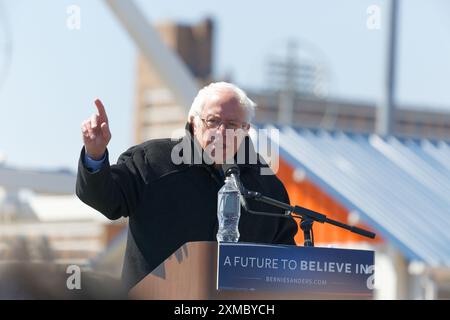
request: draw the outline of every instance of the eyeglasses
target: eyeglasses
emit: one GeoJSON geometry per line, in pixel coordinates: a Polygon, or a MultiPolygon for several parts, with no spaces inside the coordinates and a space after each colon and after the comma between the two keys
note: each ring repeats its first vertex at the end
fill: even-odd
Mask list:
{"type": "Polygon", "coordinates": [[[246,129],[247,125],[247,123],[242,123],[234,121],[226,122],[221,120],[217,118],[207,119],[200,118],[208,129],[215,129],[219,128],[222,124],[225,126],[225,129],[237,130],[240,129],[246,129]]]}

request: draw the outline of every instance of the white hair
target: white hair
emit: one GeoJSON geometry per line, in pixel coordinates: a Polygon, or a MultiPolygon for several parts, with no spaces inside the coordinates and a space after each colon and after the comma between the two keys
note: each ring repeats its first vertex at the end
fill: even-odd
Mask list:
{"type": "Polygon", "coordinates": [[[256,103],[254,103],[251,99],[247,97],[246,93],[235,85],[230,83],[224,82],[216,82],[204,87],[199,91],[192,104],[190,110],[188,114],[188,121],[190,121],[192,117],[199,116],[203,109],[209,96],[220,91],[228,90],[232,91],[242,107],[246,113],[246,120],[249,124],[253,120],[255,112],[256,103]]]}

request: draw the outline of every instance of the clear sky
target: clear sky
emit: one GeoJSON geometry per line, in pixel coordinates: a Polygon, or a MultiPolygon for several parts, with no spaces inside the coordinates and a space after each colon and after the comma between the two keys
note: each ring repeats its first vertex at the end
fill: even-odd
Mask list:
{"type": "MultiPolygon", "coordinates": [[[[67,168],[75,170],[81,146],[80,123],[94,111],[93,99],[101,97],[107,109],[113,136],[109,147],[112,163],[132,142],[132,114],[135,96],[136,48],[103,0],[0,0],[1,17],[6,16],[11,30],[13,50],[12,60],[5,83],[0,88],[0,153],[6,155],[8,164],[13,166],[56,169],[67,168]],[[81,30],[71,31],[66,27],[67,7],[74,4],[81,8],[81,30]]],[[[387,12],[386,1],[364,0],[280,0],[276,1],[238,0],[219,1],[203,0],[176,1],[138,0],[139,5],[151,21],[174,20],[191,23],[212,15],[216,23],[216,33],[214,74],[218,77],[230,74],[238,85],[249,88],[263,88],[267,79],[265,65],[268,57],[284,50],[287,40],[292,39],[313,45],[326,61],[332,73],[330,95],[343,99],[372,102],[378,101],[381,92],[387,12]],[[367,9],[371,4],[381,7],[381,30],[369,30],[366,25],[367,9]]],[[[450,111],[450,0],[402,0],[400,4],[400,15],[397,92],[397,100],[400,106],[450,111]]],[[[4,55],[0,50],[0,67],[4,55]]],[[[0,33],[0,48],[3,40],[0,33]]]]}

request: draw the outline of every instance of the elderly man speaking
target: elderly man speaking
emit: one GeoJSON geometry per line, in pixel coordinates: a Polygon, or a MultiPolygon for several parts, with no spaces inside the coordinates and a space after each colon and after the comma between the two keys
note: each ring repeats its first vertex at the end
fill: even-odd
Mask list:
{"type": "MultiPolygon", "coordinates": [[[[132,147],[120,156],[116,165],[109,164],[107,146],[112,138],[105,108],[100,100],[94,101],[98,111],[82,123],[82,135],[84,144],[79,161],[76,192],[80,199],[112,220],[129,216],[129,230],[122,277],[126,287],[130,289],[185,243],[193,241],[215,241],[218,228],[217,207],[217,193],[224,183],[224,176],[220,164],[231,158],[242,158],[238,162],[242,182],[248,189],[260,192],[277,200],[289,203],[288,195],[281,181],[274,175],[261,174],[261,167],[266,166],[262,161],[250,161],[251,155],[255,152],[247,135],[254,112],[255,105],[242,90],[232,84],[221,82],[212,84],[200,90],[190,109],[186,126],[186,136],[178,140],[168,138],[151,140],[132,147]]],[[[257,243],[294,244],[294,236],[297,231],[297,224],[290,219],[251,215],[244,211],[239,222],[240,241],[257,243]]],[[[276,210],[263,203],[249,201],[252,210],[273,212],[276,210]]]]}

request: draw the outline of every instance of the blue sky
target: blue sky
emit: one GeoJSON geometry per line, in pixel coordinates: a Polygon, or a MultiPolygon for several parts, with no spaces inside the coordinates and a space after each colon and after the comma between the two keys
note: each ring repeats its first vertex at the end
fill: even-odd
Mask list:
{"type": "MultiPolygon", "coordinates": [[[[132,114],[135,99],[136,47],[102,0],[67,1],[63,0],[0,0],[9,21],[13,42],[12,62],[5,83],[0,89],[0,153],[6,155],[8,164],[13,166],[43,168],[67,168],[75,170],[81,145],[80,123],[95,110],[93,100],[98,96],[104,101],[109,117],[113,137],[110,144],[111,160],[115,162],[119,154],[132,144],[132,114]],[[73,3],[81,8],[81,31],[70,31],[66,26],[66,8],[73,3]]],[[[267,79],[265,65],[269,56],[283,51],[287,40],[292,39],[311,44],[323,55],[332,73],[330,94],[341,99],[375,102],[381,94],[387,9],[385,1],[345,0],[320,0],[310,1],[292,0],[266,1],[246,0],[213,1],[199,0],[181,1],[139,0],[139,5],[151,21],[174,20],[191,23],[212,15],[216,23],[216,35],[214,72],[217,78],[231,73],[235,82],[245,88],[263,88],[267,79]],[[381,9],[381,30],[368,30],[366,26],[367,15],[366,10],[369,5],[378,5],[381,9]]],[[[397,100],[400,106],[450,111],[450,2],[443,0],[424,1],[410,0],[401,2],[398,61],[397,100]]]]}

